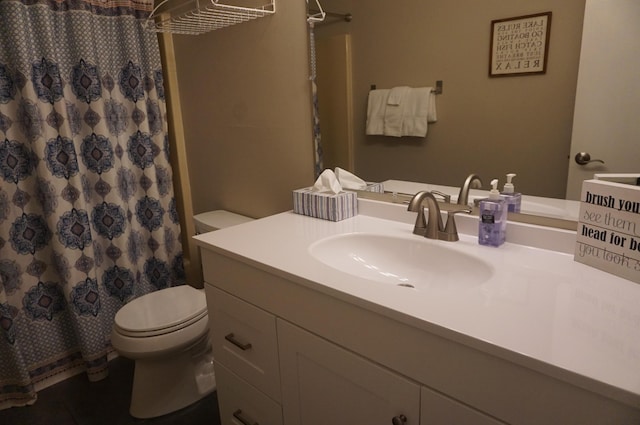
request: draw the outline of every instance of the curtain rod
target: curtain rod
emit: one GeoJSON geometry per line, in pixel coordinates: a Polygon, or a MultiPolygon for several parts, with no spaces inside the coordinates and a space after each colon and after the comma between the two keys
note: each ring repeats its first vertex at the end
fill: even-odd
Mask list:
{"type": "MultiPolygon", "coordinates": [[[[350,22],[353,18],[352,14],[350,13],[344,13],[346,14],[332,12],[324,11],[325,15],[332,17],[340,18],[344,20],[346,22],[350,22]]],[[[314,14],[321,13],[320,11],[314,10],[310,10],[309,12],[310,14],[314,14]]]]}

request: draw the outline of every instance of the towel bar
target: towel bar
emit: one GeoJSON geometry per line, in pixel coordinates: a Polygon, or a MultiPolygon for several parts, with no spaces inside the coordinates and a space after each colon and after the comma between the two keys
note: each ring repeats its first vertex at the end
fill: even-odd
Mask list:
{"type": "MultiPolygon", "coordinates": [[[[443,81],[441,80],[437,80],[436,83],[435,88],[432,88],[432,93],[439,95],[443,93],[443,81]]],[[[370,86],[370,90],[376,90],[377,88],[378,87],[374,84],[373,84],[371,85],[370,86]]]]}

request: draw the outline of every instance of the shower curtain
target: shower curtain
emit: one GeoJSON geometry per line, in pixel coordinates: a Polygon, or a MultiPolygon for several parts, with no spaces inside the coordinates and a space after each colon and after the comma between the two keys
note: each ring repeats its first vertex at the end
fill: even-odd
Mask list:
{"type": "Polygon", "coordinates": [[[162,73],[157,37],[143,25],[153,6],[152,0],[0,0],[0,408],[35,403],[37,390],[57,378],[84,368],[91,381],[106,377],[108,355],[112,353],[110,334],[116,310],[136,297],[154,290],[185,283],[179,225],[172,185],[162,73]]]}
{"type": "Polygon", "coordinates": [[[316,80],[316,56],[315,39],[314,22],[308,19],[310,51],[310,76],[312,100],[313,124],[314,161],[314,172],[316,179],[324,171],[323,154],[321,139],[320,118],[318,100],[318,90],[316,80]]]}

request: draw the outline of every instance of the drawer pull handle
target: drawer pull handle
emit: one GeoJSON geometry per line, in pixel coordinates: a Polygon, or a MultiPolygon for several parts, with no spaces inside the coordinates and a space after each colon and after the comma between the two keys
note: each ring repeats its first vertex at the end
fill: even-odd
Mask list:
{"type": "Polygon", "coordinates": [[[406,416],[401,414],[402,415],[396,416],[393,418],[392,419],[392,424],[395,425],[401,425],[406,424],[407,420],[406,416]]]}
{"type": "Polygon", "coordinates": [[[233,412],[233,416],[244,425],[260,425],[256,422],[249,418],[244,415],[241,409],[237,409],[237,410],[233,412]]]}
{"type": "Polygon", "coordinates": [[[233,333],[230,333],[225,336],[225,339],[237,347],[244,351],[248,350],[252,348],[252,344],[250,343],[244,343],[236,339],[233,333]]]}

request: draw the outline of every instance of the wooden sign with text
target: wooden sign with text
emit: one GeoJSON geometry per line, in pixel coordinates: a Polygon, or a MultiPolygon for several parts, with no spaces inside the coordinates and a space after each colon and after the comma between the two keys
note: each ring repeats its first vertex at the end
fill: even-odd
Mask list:
{"type": "Polygon", "coordinates": [[[616,275],[640,284],[640,187],[618,183],[596,180],[588,180],[583,183],[581,197],[581,203],[574,260],[616,275]]]}

